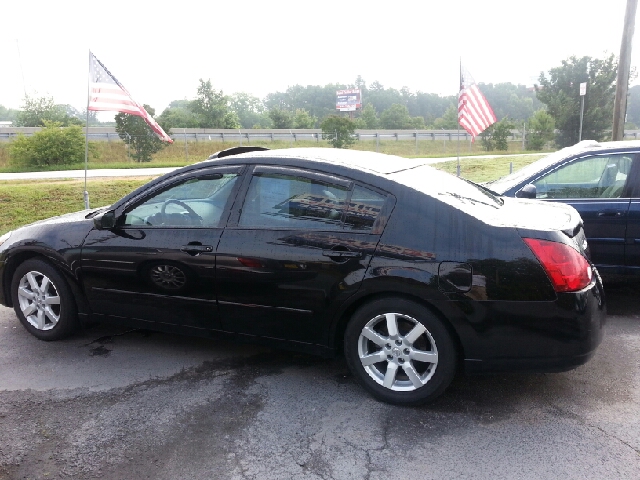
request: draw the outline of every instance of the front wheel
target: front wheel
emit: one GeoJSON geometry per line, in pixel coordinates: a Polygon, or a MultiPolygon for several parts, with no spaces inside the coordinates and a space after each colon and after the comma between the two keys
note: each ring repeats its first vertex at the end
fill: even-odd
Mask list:
{"type": "Polygon", "coordinates": [[[14,274],[11,287],[12,299],[15,311],[20,321],[30,333],[42,340],[57,340],[68,336],[75,330],[77,323],[76,307],[71,291],[64,279],[57,270],[45,261],[38,259],[30,259],[19,265],[14,274]]]}
{"type": "Polygon", "coordinates": [[[457,363],[455,345],[447,329],[439,318],[423,306],[405,299],[387,298],[368,303],[355,312],[346,329],[344,350],[348,366],[361,385],[380,400],[394,404],[415,405],[432,401],[446,389],[454,377],[457,363]]]}

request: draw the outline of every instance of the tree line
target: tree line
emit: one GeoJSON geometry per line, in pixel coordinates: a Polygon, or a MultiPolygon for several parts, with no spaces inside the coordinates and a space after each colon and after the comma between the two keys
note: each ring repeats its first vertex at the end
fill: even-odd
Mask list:
{"type": "MultiPolygon", "coordinates": [[[[193,99],[174,100],[155,120],[167,131],[173,128],[281,128],[323,128],[326,138],[338,137],[339,130],[347,143],[338,141],[336,146],[348,146],[350,132],[356,129],[457,129],[457,95],[445,96],[421,92],[411,92],[407,86],[400,89],[386,88],[378,81],[369,84],[359,75],[353,84],[294,85],[281,92],[270,93],[263,100],[244,92],[227,95],[221,90],[216,90],[210,79],[200,79],[193,99]],[[362,91],[363,107],[352,120],[335,110],[336,90],[358,88],[362,91]]],[[[579,136],[580,98],[580,83],[587,82],[582,133],[582,138],[604,140],[611,125],[617,66],[616,56],[611,55],[604,59],[571,56],[558,66],[540,74],[537,85],[533,88],[506,83],[478,85],[500,121],[482,133],[482,143],[485,149],[506,150],[507,132],[515,128],[525,130],[528,149],[539,150],[552,143],[559,147],[575,144],[579,136]]],[[[56,105],[52,98],[26,97],[22,109],[17,111],[0,107],[0,120],[11,120],[18,126],[42,126],[46,125],[69,126],[85,124],[85,112],[80,112],[68,105],[56,105]]],[[[627,128],[635,128],[640,122],[640,85],[630,89],[627,128]]],[[[136,119],[126,120],[124,114],[118,114],[114,119],[124,141],[130,143],[136,119]]],[[[94,112],[90,112],[89,124],[97,123],[94,112]]]]}

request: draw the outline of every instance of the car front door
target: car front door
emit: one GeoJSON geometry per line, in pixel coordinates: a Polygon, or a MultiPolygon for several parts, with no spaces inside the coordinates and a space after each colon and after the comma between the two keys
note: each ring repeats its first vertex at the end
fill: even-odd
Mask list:
{"type": "Polygon", "coordinates": [[[323,321],[347,298],[357,292],[383,229],[379,214],[387,199],[385,194],[332,175],[289,168],[257,166],[245,180],[243,206],[233,213],[218,246],[216,281],[221,318],[226,329],[243,334],[310,343],[319,343],[323,334],[323,321]]]}
{"type": "Polygon", "coordinates": [[[571,160],[538,178],[534,183],[537,197],[549,201],[566,203],[574,207],[580,214],[584,222],[584,229],[589,245],[592,261],[603,269],[618,269],[625,265],[625,250],[627,222],[631,200],[626,194],[627,178],[636,160],[636,153],[608,153],[600,155],[591,155],[571,160]]]}
{"type": "Polygon", "coordinates": [[[219,328],[215,290],[215,251],[239,184],[240,166],[209,169],[172,178],[136,198],[116,212],[117,219],[115,228],[92,230],[82,246],[80,275],[91,309],[98,314],[135,319],[140,321],[179,325],[197,329],[219,328]]]}

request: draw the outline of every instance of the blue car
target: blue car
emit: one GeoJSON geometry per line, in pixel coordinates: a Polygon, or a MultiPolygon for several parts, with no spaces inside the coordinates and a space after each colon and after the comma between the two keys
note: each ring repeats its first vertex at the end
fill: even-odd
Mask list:
{"type": "Polygon", "coordinates": [[[486,187],[503,196],[538,199],[550,202],[561,202],[573,206],[581,215],[592,259],[601,274],[630,275],[640,275],[640,141],[600,142],[588,140],[556,152],[496,181],[487,183],[486,187]]]}

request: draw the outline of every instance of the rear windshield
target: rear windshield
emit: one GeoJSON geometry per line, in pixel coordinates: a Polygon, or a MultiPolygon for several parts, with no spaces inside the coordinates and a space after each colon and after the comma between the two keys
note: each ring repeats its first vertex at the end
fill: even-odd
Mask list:
{"type": "Polygon", "coordinates": [[[416,168],[405,170],[389,175],[390,179],[453,205],[458,204],[479,204],[497,208],[503,205],[503,201],[491,191],[477,184],[438,170],[428,165],[423,165],[416,168]]]}

